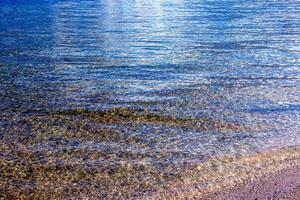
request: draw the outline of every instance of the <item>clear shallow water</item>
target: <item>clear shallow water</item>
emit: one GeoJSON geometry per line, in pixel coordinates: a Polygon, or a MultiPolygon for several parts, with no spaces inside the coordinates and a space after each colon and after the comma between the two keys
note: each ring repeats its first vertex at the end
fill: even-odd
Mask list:
{"type": "MultiPolygon", "coordinates": [[[[0,126],[1,136],[0,140],[3,146],[8,145],[0,159],[9,160],[14,153],[9,143],[29,152],[54,152],[50,157],[71,165],[102,167],[108,169],[122,162],[134,164],[143,162],[150,166],[157,166],[164,172],[166,166],[198,164],[210,157],[241,154],[267,149],[300,145],[300,3],[296,1],[243,1],[239,0],[225,1],[168,0],[116,1],[112,0],[94,1],[5,1],[0,1],[0,105],[1,115],[0,126]],[[100,119],[96,122],[77,113],[57,119],[48,112],[67,111],[76,109],[99,112],[105,111],[116,116],[112,121],[100,119]],[[122,118],[123,111],[115,113],[110,108],[131,108],[134,115],[142,116],[142,120],[125,115],[131,119],[127,121],[122,118]],[[169,119],[145,118],[149,112],[156,115],[187,120],[195,119],[206,122],[173,121],[169,119]],[[76,124],[87,126],[86,137],[75,135],[80,132],[76,124]],[[64,153],[84,149],[89,153],[81,153],[65,158],[64,153]],[[116,138],[112,135],[100,137],[98,132],[109,132],[119,131],[116,138]],[[43,138],[35,138],[42,131],[43,138]],[[135,114],[137,109],[147,111],[135,114]],[[90,156],[98,154],[94,161],[90,156]],[[230,123],[236,124],[233,129],[230,123]]],[[[46,155],[36,160],[43,160],[46,155]]]]}

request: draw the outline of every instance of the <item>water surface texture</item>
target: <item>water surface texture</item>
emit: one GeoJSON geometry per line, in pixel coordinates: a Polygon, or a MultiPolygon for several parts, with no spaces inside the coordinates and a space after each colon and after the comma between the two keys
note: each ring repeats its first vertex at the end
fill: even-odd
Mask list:
{"type": "MultiPolygon", "coordinates": [[[[153,0],[55,0],[17,1],[1,0],[0,5],[0,144],[1,169],[8,172],[1,176],[6,197],[38,195],[42,198],[45,193],[79,196],[93,186],[93,190],[98,198],[116,198],[138,196],[150,191],[155,191],[156,186],[179,178],[181,173],[215,156],[236,156],[258,151],[300,146],[300,2],[293,0],[153,0]],[[121,190],[128,183],[141,185],[137,187],[121,190]],[[17,170],[7,170],[9,165],[17,166],[17,170]],[[97,175],[102,182],[97,181],[97,175]]],[[[91,191],[83,194],[87,196],[91,195],[91,191]]]]}

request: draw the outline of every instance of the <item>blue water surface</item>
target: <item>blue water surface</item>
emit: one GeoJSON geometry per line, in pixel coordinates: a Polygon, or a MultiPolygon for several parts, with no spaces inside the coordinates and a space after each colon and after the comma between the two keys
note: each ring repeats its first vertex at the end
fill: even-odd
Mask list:
{"type": "MultiPolygon", "coordinates": [[[[300,2],[293,0],[139,0],[26,0],[1,0],[0,5],[0,108],[2,115],[36,115],[41,113],[72,109],[105,110],[114,107],[125,107],[135,109],[145,109],[164,115],[185,118],[194,118],[209,117],[251,125],[266,125],[267,128],[252,132],[227,130],[227,140],[222,140],[218,131],[214,130],[203,132],[141,125],[127,131],[131,134],[143,134],[150,138],[169,133],[176,133],[172,140],[167,140],[160,146],[156,146],[157,150],[165,148],[176,148],[185,155],[179,159],[188,160],[190,155],[240,152],[244,149],[275,148],[300,145],[300,2]]],[[[0,126],[4,126],[5,121],[1,121],[0,126]]]]}

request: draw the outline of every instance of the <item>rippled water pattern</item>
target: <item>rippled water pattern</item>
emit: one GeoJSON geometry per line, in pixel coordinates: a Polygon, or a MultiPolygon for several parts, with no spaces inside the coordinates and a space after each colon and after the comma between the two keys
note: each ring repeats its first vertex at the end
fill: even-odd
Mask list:
{"type": "Polygon", "coordinates": [[[295,0],[135,0],[55,0],[17,1],[1,0],[0,6],[0,142],[3,146],[1,159],[8,160],[15,155],[14,149],[25,148],[27,153],[41,153],[40,161],[52,151],[51,158],[60,159],[64,163],[103,167],[107,169],[121,162],[134,164],[142,162],[152,166],[158,166],[162,169],[173,164],[184,165],[199,163],[208,158],[221,155],[235,155],[262,150],[300,145],[300,2],[295,0]],[[77,156],[72,154],[67,158],[62,156],[69,151],[77,151],[77,156]]]}

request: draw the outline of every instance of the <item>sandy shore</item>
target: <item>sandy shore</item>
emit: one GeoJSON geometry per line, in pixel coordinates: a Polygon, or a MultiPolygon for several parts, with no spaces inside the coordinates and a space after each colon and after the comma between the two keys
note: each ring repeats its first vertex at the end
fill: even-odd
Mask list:
{"type": "Polygon", "coordinates": [[[187,177],[183,182],[174,184],[166,191],[161,191],[157,194],[153,194],[146,197],[149,199],[196,199],[219,200],[231,199],[232,200],[238,200],[242,199],[249,200],[255,199],[259,200],[280,199],[296,200],[300,199],[300,155],[299,149],[280,149],[282,150],[259,153],[239,158],[215,158],[205,163],[199,167],[199,177],[187,177]]]}
{"type": "Polygon", "coordinates": [[[300,165],[293,167],[288,169],[282,170],[274,174],[268,176],[268,175],[261,177],[254,181],[246,181],[233,188],[227,189],[223,191],[210,194],[205,197],[205,199],[238,199],[256,199],[260,200],[269,199],[279,199],[296,200],[300,200],[300,165]]]}

